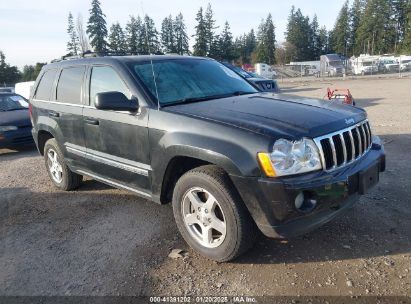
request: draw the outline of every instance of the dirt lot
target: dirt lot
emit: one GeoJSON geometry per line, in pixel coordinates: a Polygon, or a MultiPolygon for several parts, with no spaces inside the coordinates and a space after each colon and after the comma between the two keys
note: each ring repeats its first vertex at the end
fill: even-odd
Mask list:
{"type": "Polygon", "coordinates": [[[383,138],[387,154],[387,171],[381,177],[379,185],[361,199],[355,207],[343,216],[307,235],[283,242],[260,237],[253,250],[232,263],[218,264],[205,259],[191,251],[180,237],[175,226],[170,205],[160,206],[88,179],[78,191],[67,193],[56,191],[47,177],[42,158],[32,149],[21,151],[0,150],[0,295],[256,295],[289,295],[293,296],[334,295],[411,295],[411,157],[411,78],[399,79],[373,79],[358,80],[279,83],[286,93],[323,98],[327,86],[347,87],[351,89],[358,106],[367,109],[374,132],[383,138]],[[187,250],[186,258],[172,259],[167,256],[173,247],[187,250]]]}

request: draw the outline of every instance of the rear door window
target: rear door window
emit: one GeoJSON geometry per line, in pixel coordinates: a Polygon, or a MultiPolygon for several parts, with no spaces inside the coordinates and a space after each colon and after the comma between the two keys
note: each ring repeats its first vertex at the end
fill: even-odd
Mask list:
{"type": "Polygon", "coordinates": [[[80,66],[76,67],[64,68],[61,72],[59,80],[57,87],[57,101],[67,103],[77,104],[81,104],[82,100],[81,96],[82,90],[83,79],[85,71],[85,66],[80,66]]]}
{"type": "Polygon", "coordinates": [[[127,98],[131,98],[131,94],[129,90],[123,81],[117,73],[111,67],[105,66],[94,66],[92,70],[90,82],[90,105],[94,104],[95,97],[97,93],[110,92],[120,92],[124,94],[127,98]]]}
{"type": "Polygon", "coordinates": [[[51,70],[47,70],[43,75],[36,90],[35,99],[49,101],[50,99],[52,89],[54,82],[56,76],[57,70],[53,69],[51,70]]]}

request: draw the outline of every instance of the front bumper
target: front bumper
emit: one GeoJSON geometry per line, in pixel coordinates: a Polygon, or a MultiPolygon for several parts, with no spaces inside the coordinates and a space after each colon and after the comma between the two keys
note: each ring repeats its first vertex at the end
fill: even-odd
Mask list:
{"type": "Polygon", "coordinates": [[[258,227],[265,236],[276,238],[289,238],[306,233],[324,224],[340,214],[354,204],[358,198],[364,191],[364,174],[374,167],[379,172],[385,171],[385,154],[384,149],[378,137],[374,137],[373,144],[370,150],[363,157],[352,164],[331,172],[320,171],[291,177],[279,178],[266,178],[231,176],[234,183],[258,227]],[[308,193],[316,202],[315,208],[307,212],[298,210],[295,206],[295,199],[299,193],[308,193]]]}
{"type": "Polygon", "coordinates": [[[34,141],[31,132],[31,127],[24,127],[17,129],[17,130],[0,133],[0,148],[15,148],[34,144],[34,141]]]}

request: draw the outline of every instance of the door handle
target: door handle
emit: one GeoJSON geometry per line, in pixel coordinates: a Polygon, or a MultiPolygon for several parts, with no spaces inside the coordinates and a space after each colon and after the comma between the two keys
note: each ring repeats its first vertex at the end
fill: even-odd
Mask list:
{"type": "Polygon", "coordinates": [[[99,120],[92,118],[85,118],[84,121],[86,124],[93,125],[99,125],[99,120]]]}
{"type": "Polygon", "coordinates": [[[49,111],[49,116],[52,117],[57,117],[55,118],[60,117],[60,113],[53,111],[49,111]]]}

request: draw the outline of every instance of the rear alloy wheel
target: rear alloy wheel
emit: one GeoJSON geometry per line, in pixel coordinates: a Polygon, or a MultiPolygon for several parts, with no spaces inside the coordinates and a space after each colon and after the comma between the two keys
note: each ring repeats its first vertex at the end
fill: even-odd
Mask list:
{"type": "Polygon", "coordinates": [[[73,190],[79,187],[83,178],[82,175],[79,175],[71,171],[65,162],[64,157],[58,145],[56,140],[53,138],[48,140],[45,144],[44,149],[44,157],[47,170],[49,176],[54,185],[58,188],[66,191],[73,190]]]}
{"type": "Polygon", "coordinates": [[[62,166],[58,158],[57,152],[51,148],[47,151],[47,163],[49,171],[51,176],[54,181],[55,182],[59,184],[62,182],[63,178],[63,171],[62,166]]]}
{"type": "Polygon", "coordinates": [[[227,174],[221,169],[212,165],[207,165],[187,171],[176,183],[173,193],[173,207],[174,215],[179,231],[187,243],[196,251],[207,258],[220,262],[230,261],[244,252],[252,246],[255,238],[255,224],[227,174]]]}

